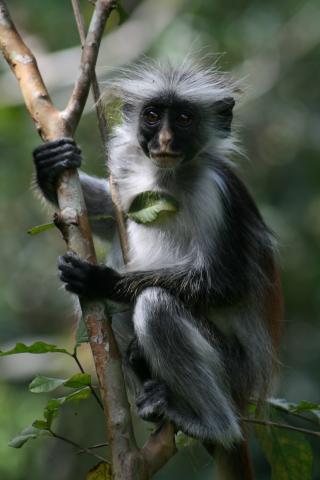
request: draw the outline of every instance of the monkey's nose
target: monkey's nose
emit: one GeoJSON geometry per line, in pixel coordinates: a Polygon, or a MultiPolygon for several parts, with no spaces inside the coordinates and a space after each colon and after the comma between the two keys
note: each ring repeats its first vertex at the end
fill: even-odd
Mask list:
{"type": "Polygon", "coordinates": [[[170,146],[171,143],[173,138],[172,132],[168,129],[167,128],[161,130],[159,136],[159,140],[160,150],[166,150],[168,146],[170,146]]]}

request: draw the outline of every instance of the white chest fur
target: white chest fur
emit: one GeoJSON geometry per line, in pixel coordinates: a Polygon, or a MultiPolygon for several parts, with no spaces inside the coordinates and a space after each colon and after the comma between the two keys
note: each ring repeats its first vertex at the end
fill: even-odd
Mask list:
{"type": "Polygon", "coordinates": [[[118,144],[113,146],[110,153],[110,163],[111,171],[118,185],[120,199],[124,212],[128,211],[134,198],[141,193],[147,191],[164,191],[175,197],[179,203],[179,208],[177,213],[162,221],[146,225],[138,224],[129,219],[128,223],[129,263],[126,268],[131,271],[138,270],[155,269],[198,262],[205,262],[214,252],[215,239],[221,222],[222,214],[221,196],[219,190],[220,186],[215,179],[215,173],[210,166],[199,165],[196,176],[187,170],[183,172],[184,180],[178,177],[179,172],[162,172],[135,146],[118,144]]]}

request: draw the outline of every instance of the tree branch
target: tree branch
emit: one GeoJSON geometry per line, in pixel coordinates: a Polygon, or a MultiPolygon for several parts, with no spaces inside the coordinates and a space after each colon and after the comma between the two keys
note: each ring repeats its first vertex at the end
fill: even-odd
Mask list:
{"type": "MultiPolygon", "coordinates": [[[[0,47],[6,59],[18,80],[28,109],[43,140],[47,141],[72,135],[78,123],[86,101],[90,84],[90,76],[94,69],[105,22],[115,4],[115,0],[97,0],[88,35],[84,43],[80,67],[80,72],[67,108],[62,112],[56,109],[51,101],[39,71],[34,57],[18,33],[10,17],[4,1],[0,0],[0,47]]],[[[128,401],[121,398],[121,392],[125,391],[120,358],[110,325],[104,315],[104,304],[97,302],[86,302],[80,298],[81,306],[96,369],[102,401],[107,421],[107,432],[112,454],[114,480],[142,480],[147,477],[144,459],[137,448],[132,429],[128,401]],[[109,355],[105,346],[109,338],[109,355]]],[[[56,224],[60,229],[69,248],[85,259],[94,263],[96,259],[86,208],[77,170],[69,170],[61,176],[57,192],[60,211],[56,219],[56,224]]]]}
{"type": "MultiPolygon", "coordinates": [[[[142,450],[142,454],[147,466],[148,473],[151,476],[163,466],[177,451],[175,443],[175,427],[169,422],[165,422],[149,438],[142,450]]],[[[118,198],[118,192],[117,187],[110,174],[110,190],[115,209],[115,213],[123,258],[125,265],[128,261],[128,243],[124,215],[121,210],[118,198]]],[[[91,76],[92,80],[92,91],[94,99],[101,138],[106,152],[108,135],[106,118],[101,103],[101,94],[95,71],[93,71],[91,76]]],[[[71,0],[79,34],[83,46],[85,39],[85,28],[83,18],[80,11],[79,0],[71,0]]],[[[124,391],[121,397],[125,395],[124,391]]]]}

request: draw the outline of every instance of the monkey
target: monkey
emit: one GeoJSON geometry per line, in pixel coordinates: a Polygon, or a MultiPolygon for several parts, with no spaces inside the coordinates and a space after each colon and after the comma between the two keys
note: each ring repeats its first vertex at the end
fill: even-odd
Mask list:
{"type": "MultiPolygon", "coordinates": [[[[106,299],[127,304],[129,311],[113,315],[113,327],[123,354],[124,367],[132,381],[136,407],[141,418],[152,422],[172,421],[177,429],[208,444],[214,445],[225,478],[250,480],[253,476],[246,449],[246,435],[241,420],[251,397],[263,400],[268,393],[276,370],[282,317],[282,300],[274,236],[264,221],[251,195],[238,174],[231,159],[239,152],[232,126],[233,110],[237,96],[236,84],[231,78],[212,67],[185,63],[180,66],[147,61],[132,67],[110,82],[109,96],[121,100],[121,121],[114,129],[108,145],[108,168],[117,186],[121,208],[126,215],[135,198],[143,192],[151,191],[172,195],[178,202],[177,212],[154,223],[143,224],[126,219],[130,261],[124,266],[120,251],[119,238],[113,222],[109,220],[92,220],[93,233],[112,242],[113,248],[106,264],[93,265],[70,251],[59,258],[58,266],[60,277],[67,290],[82,297],[92,299],[106,299]]],[[[40,146],[34,152],[37,185],[47,201],[57,205],[56,190],[60,176],[65,170],[81,167],[81,150],[71,138],[63,138],[40,146]]],[[[79,174],[89,216],[114,216],[108,180],[90,176],[80,170],[79,174]]]]}

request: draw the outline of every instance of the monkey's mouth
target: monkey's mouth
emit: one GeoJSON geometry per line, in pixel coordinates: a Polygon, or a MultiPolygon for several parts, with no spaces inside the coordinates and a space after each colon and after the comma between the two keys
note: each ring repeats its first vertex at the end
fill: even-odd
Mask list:
{"type": "Polygon", "coordinates": [[[150,155],[151,158],[158,167],[163,168],[171,168],[175,167],[179,164],[180,164],[183,159],[183,155],[181,153],[171,152],[151,152],[150,155]]]}

